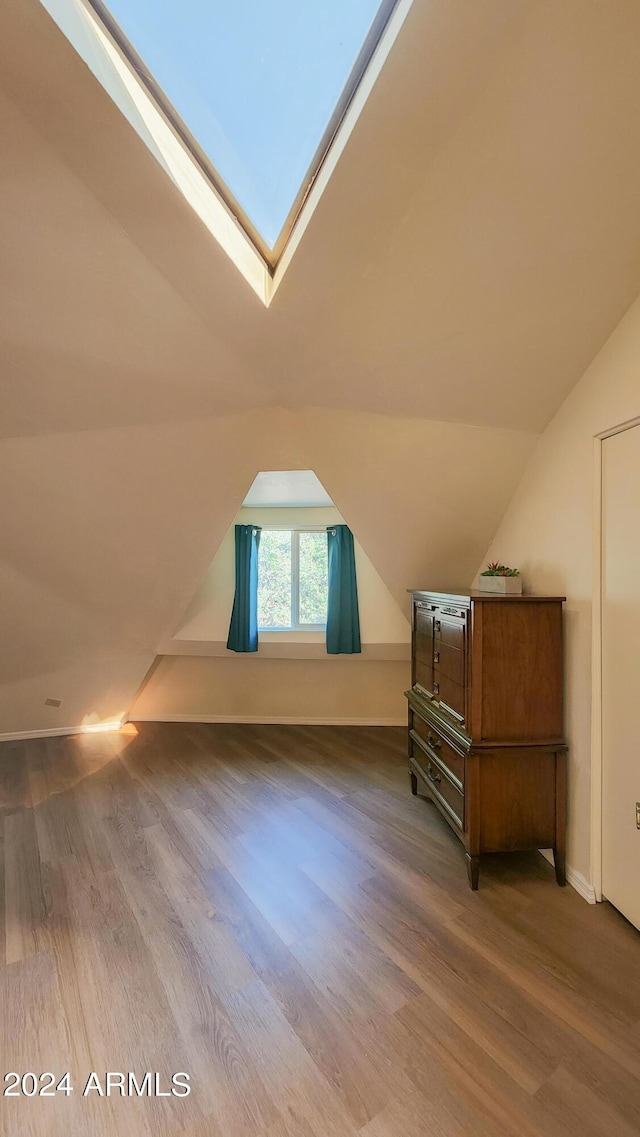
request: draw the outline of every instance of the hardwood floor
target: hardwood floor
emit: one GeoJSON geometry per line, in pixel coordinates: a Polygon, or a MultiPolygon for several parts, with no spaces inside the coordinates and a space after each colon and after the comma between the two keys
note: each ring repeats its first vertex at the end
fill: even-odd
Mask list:
{"type": "Polygon", "coordinates": [[[0,1098],[0,1134],[12,1137],[152,1137],[534,1137],[631,1137],[640,1131],[640,936],[609,906],[590,907],[570,889],[557,889],[551,867],[538,854],[485,859],[479,894],[468,889],[462,848],[431,805],[409,793],[404,731],[396,729],[142,725],[118,733],[2,744],[0,748],[0,907],[5,916],[0,958],[1,1073],[71,1073],[71,1096],[0,1098]],[[189,1073],[192,1093],[185,1097],[81,1096],[91,1070],[105,1083],[105,1071],[160,1074],[160,1088],[168,1094],[172,1073],[189,1073]]]}

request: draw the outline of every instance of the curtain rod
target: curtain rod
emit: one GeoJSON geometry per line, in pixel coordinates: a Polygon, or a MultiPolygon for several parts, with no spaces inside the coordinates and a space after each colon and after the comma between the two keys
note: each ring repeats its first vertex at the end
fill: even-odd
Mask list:
{"type": "Polygon", "coordinates": [[[259,528],[263,531],[290,532],[326,532],[329,530],[334,530],[337,524],[342,524],[341,522],[319,526],[289,526],[285,525],[281,526],[266,525],[260,526],[254,525],[254,528],[259,528]]]}

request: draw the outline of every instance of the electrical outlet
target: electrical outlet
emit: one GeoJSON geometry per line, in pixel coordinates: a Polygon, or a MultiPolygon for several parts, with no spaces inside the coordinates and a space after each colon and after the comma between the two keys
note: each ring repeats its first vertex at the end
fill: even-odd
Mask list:
{"type": "Polygon", "coordinates": [[[46,698],[43,705],[57,708],[61,706],[62,700],[53,698],[46,698]]]}
{"type": "Polygon", "coordinates": [[[640,828],[640,802],[636,802],[636,825],[639,830],[640,828]]]}

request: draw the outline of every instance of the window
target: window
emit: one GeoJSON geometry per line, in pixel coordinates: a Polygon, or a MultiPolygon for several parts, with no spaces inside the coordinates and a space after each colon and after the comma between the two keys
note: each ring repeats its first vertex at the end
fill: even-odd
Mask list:
{"type": "Polygon", "coordinates": [[[262,529],[259,549],[258,586],[258,627],[260,631],[277,630],[303,630],[322,631],[326,627],[328,587],[328,560],[326,531],[262,529]]]}
{"type": "Polygon", "coordinates": [[[209,0],[90,0],[91,5],[147,88],[270,264],[274,264],[302,203],[390,19],[396,0],[269,0],[236,0],[232,4],[209,0]]]}

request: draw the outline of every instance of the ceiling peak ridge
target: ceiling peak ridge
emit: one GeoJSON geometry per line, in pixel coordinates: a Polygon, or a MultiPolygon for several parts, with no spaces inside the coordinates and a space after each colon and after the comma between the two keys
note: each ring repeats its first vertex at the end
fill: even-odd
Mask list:
{"type": "Polygon", "coordinates": [[[419,413],[408,414],[406,411],[388,412],[376,410],[349,408],[333,408],[310,404],[294,408],[302,413],[343,418],[354,417],[366,417],[371,420],[391,421],[396,422],[403,421],[416,425],[421,423],[449,428],[465,428],[470,430],[483,432],[490,431],[502,435],[520,435],[529,439],[541,436],[546,428],[532,429],[466,421],[462,419],[434,417],[419,413]]]}
{"type": "MultiPolygon", "coordinates": [[[[123,419],[119,422],[53,429],[24,429],[0,435],[0,445],[35,439],[56,439],[86,434],[105,435],[117,433],[157,432],[162,430],[177,433],[197,429],[205,431],[219,424],[237,425],[270,422],[288,432],[299,431],[298,449],[303,437],[313,432],[314,446],[318,446],[318,432],[314,425],[320,421],[334,425],[362,422],[379,425],[404,423],[416,434],[422,428],[442,427],[444,431],[467,430],[482,434],[493,433],[496,437],[515,436],[528,440],[540,438],[545,431],[467,422],[455,419],[432,418],[425,415],[376,411],[361,409],[320,407],[312,404],[294,406],[270,402],[264,404],[200,414],[191,412],[158,418],[149,417],[135,421],[123,419]]],[[[281,469],[295,469],[295,465],[285,462],[281,469]]]]}

